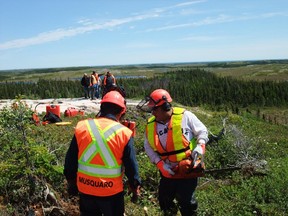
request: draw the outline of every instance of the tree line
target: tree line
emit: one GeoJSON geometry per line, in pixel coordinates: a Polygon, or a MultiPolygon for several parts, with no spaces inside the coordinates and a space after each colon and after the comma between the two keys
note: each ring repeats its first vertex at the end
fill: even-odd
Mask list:
{"type": "MultiPolygon", "coordinates": [[[[137,78],[129,79],[121,78],[117,79],[117,84],[121,86],[125,89],[128,98],[142,98],[147,95],[153,90],[159,88],[164,88],[168,90],[175,101],[187,106],[194,106],[207,105],[213,107],[233,107],[237,106],[242,107],[253,105],[260,107],[271,106],[279,107],[288,105],[288,87],[287,82],[263,81],[243,81],[234,79],[230,77],[220,77],[210,72],[200,69],[192,69],[188,67],[161,74],[158,74],[151,78],[137,78]]],[[[57,98],[74,98],[83,96],[83,90],[79,80],[61,80],[41,79],[37,82],[6,82],[0,84],[0,99],[14,99],[16,96],[21,95],[26,98],[34,99],[57,98]]]]}
{"type": "Polygon", "coordinates": [[[0,83],[0,99],[15,99],[15,97],[20,95],[24,98],[31,99],[36,99],[57,98],[68,98],[81,97],[83,92],[82,87],[80,81],[72,80],[61,80],[43,79],[39,79],[38,82],[10,82],[0,83]]]}
{"type": "Polygon", "coordinates": [[[127,80],[123,80],[123,84],[127,90],[131,97],[137,97],[149,94],[153,89],[160,88],[164,88],[168,90],[173,98],[178,102],[184,105],[191,106],[208,105],[212,107],[226,106],[230,107],[233,106],[246,107],[252,105],[260,107],[271,106],[288,106],[288,87],[287,82],[263,81],[243,81],[228,77],[220,77],[210,72],[200,69],[188,69],[179,69],[175,71],[166,73],[162,75],[158,75],[149,79],[127,80]]]}

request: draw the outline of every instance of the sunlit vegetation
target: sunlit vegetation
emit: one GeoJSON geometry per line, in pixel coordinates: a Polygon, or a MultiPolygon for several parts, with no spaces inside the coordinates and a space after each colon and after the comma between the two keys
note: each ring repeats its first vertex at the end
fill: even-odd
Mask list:
{"type": "MultiPolygon", "coordinates": [[[[206,170],[218,169],[219,171],[210,173],[201,178],[196,195],[199,202],[199,215],[231,216],[238,215],[285,215],[288,211],[288,169],[287,164],[288,144],[287,113],[288,93],[287,82],[279,80],[249,80],[237,79],[201,68],[184,65],[165,69],[161,72],[155,72],[156,68],[141,68],[141,70],[153,70],[150,75],[145,78],[130,79],[120,78],[116,82],[125,88],[128,98],[142,98],[156,88],[165,88],[169,90],[173,98],[173,105],[182,106],[193,112],[202,120],[209,130],[210,134],[218,134],[223,127],[223,119],[225,119],[225,135],[217,142],[213,142],[207,146],[207,152],[205,158],[206,170]],[[224,170],[229,167],[239,168],[232,170],[224,170]]],[[[0,98],[7,99],[15,99],[15,103],[10,107],[5,107],[0,113],[0,215],[32,215],[35,210],[43,212],[47,215],[77,215],[77,199],[69,197],[66,190],[66,183],[62,172],[65,154],[70,143],[76,123],[84,117],[79,116],[69,119],[73,124],[66,126],[57,126],[53,124],[36,126],[31,119],[33,112],[21,99],[26,98],[65,98],[82,97],[82,91],[79,80],[67,79],[43,79],[32,82],[5,82],[0,85],[0,98]]],[[[148,209],[148,215],[160,215],[157,199],[157,187],[160,176],[155,166],[151,164],[143,149],[143,135],[145,122],[150,114],[140,112],[133,107],[128,107],[127,118],[136,122],[137,126],[135,145],[140,172],[143,183],[141,199],[135,204],[131,202],[129,196],[125,196],[126,208],[126,215],[145,215],[144,207],[148,209]]],[[[247,67],[245,62],[233,68],[247,67]]],[[[91,113],[83,118],[94,117],[96,113],[91,113]]],[[[66,117],[62,115],[61,118],[65,121],[66,117]]]]}

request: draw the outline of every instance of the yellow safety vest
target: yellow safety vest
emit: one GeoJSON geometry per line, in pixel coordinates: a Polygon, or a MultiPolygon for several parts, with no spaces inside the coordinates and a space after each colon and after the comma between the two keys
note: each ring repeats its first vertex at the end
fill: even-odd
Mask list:
{"type": "Polygon", "coordinates": [[[146,129],[146,136],[150,145],[154,151],[160,155],[162,160],[168,159],[172,162],[178,162],[190,156],[192,151],[196,146],[196,139],[193,139],[189,142],[182,133],[182,129],[181,127],[184,110],[186,109],[174,107],[172,115],[168,125],[168,129],[166,145],[166,149],[163,148],[160,142],[159,138],[157,134],[155,116],[150,117],[147,124],[146,129]]]}
{"type": "Polygon", "coordinates": [[[122,170],[122,158],[125,147],[131,137],[132,133],[128,128],[117,122],[107,118],[99,118],[97,119],[92,119],[80,121],[77,125],[75,131],[78,147],[78,161],[77,184],[79,191],[86,194],[98,196],[110,196],[123,191],[122,170]]]}

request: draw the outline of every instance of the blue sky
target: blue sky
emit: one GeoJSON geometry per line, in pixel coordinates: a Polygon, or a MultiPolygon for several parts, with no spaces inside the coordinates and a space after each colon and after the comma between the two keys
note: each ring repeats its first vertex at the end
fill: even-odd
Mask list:
{"type": "Polygon", "coordinates": [[[192,62],[213,61],[248,60],[277,59],[288,59],[288,0],[142,0],[49,0],[44,1],[36,0],[0,0],[0,70],[9,69],[43,68],[52,67],[122,65],[130,64],[192,62]]]}

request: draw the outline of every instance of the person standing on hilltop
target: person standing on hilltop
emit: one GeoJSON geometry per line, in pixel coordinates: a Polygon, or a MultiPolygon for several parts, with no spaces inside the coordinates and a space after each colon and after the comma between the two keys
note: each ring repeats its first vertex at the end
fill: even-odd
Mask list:
{"type": "Polygon", "coordinates": [[[90,86],[91,90],[91,100],[95,99],[95,97],[98,99],[96,96],[98,95],[98,82],[99,76],[98,78],[98,73],[95,72],[97,71],[93,71],[91,75],[91,88],[90,86]]]}
{"type": "Polygon", "coordinates": [[[90,78],[85,72],[81,80],[81,84],[83,87],[84,91],[84,95],[85,99],[89,98],[90,97],[89,94],[90,78]]]}
{"type": "Polygon", "coordinates": [[[106,74],[103,79],[102,83],[103,85],[102,84],[103,90],[102,97],[113,88],[115,88],[116,84],[116,80],[113,74],[109,71],[107,71],[106,74]]]}
{"type": "Polygon", "coordinates": [[[126,102],[122,95],[117,91],[111,91],[105,95],[101,101],[100,111],[96,118],[83,120],[76,125],[75,132],[65,158],[64,174],[68,183],[68,193],[73,196],[79,193],[80,199],[80,208],[81,216],[103,215],[106,216],[124,216],[124,192],[123,178],[124,173],[128,179],[128,186],[129,190],[132,194],[133,201],[136,201],[140,193],[140,189],[141,181],[139,176],[138,165],[134,148],[134,141],[132,131],[120,122],[126,111],[126,102]]]}

